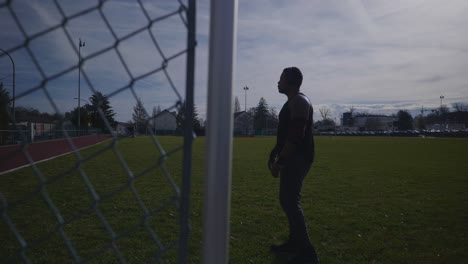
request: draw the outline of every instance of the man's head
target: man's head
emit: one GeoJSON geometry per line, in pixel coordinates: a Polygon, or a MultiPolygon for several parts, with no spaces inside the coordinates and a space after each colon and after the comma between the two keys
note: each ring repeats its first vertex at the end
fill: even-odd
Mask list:
{"type": "Polygon", "coordinates": [[[299,91],[303,78],[301,71],[296,67],[289,67],[284,69],[280,77],[280,79],[278,83],[278,89],[280,93],[286,93],[292,90],[295,91],[299,91]]]}

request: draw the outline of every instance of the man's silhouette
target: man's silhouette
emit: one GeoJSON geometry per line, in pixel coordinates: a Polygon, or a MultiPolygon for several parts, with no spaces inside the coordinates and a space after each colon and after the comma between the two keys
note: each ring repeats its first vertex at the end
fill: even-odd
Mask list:
{"type": "Polygon", "coordinates": [[[270,155],[268,166],[273,176],[280,177],[280,204],[288,219],[289,225],[289,240],[284,244],[271,246],[271,250],[276,253],[286,253],[294,255],[290,263],[319,263],[315,250],[310,241],[301,204],[301,192],[303,181],[309,170],[314,159],[313,116],[313,108],[308,98],[300,92],[303,77],[301,71],[295,67],[284,68],[278,83],[278,92],[285,94],[289,98],[282,108],[279,114],[279,122],[277,134],[277,142],[270,155]]]}

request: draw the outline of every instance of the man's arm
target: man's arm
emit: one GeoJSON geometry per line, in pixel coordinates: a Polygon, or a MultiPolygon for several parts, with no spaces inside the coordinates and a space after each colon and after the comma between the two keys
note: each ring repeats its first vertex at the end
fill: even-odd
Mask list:
{"type": "Polygon", "coordinates": [[[279,176],[279,168],[276,168],[275,165],[278,155],[278,147],[276,144],[275,146],[271,152],[269,158],[267,165],[268,165],[268,169],[269,169],[272,175],[272,176],[277,177],[279,176]]]}
{"type": "Polygon", "coordinates": [[[273,165],[275,162],[278,156],[278,148],[276,144],[275,146],[272,150],[269,157],[268,162],[268,167],[271,171],[273,165]]]}
{"type": "Polygon", "coordinates": [[[279,153],[278,152],[278,147],[279,146],[275,145],[270,154],[269,159],[269,163],[273,163],[276,159],[279,153]]]}
{"type": "Polygon", "coordinates": [[[308,119],[309,118],[310,104],[309,100],[305,96],[299,95],[293,98],[290,103],[290,112],[291,116],[290,123],[288,129],[287,139],[285,144],[280,154],[277,163],[279,166],[283,166],[289,161],[292,156],[296,151],[298,146],[303,140],[305,135],[305,131],[308,119]]]}

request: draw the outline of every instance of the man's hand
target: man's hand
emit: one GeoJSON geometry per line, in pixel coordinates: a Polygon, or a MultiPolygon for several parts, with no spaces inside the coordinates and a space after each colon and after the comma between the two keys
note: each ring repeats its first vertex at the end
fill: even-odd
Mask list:
{"type": "Polygon", "coordinates": [[[274,161],[273,162],[269,162],[269,168],[272,175],[272,176],[276,178],[280,176],[280,173],[282,166],[276,163],[278,162],[274,161]]]}
{"type": "Polygon", "coordinates": [[[268,168],[270,171],[272,175],[272,176],[277,177],[279,176],[279,170],[276,168],[275,167],[276,160],[278,156],[277,147],[276,145],[271,152],[269,157],[268,164],[268,168]]]}
{"type": "Polygon", "coordinates": [[[273,177],[278,177],[279,173],[279,171],[277,169],[276,162],[275,160],[270,158],[268,161],[268,168],[270,171],[273,177]]]}
{"type": "Polygon", "coordinates": [[[269,170],[270,170],[271,172],[272,168],[274,161],[273,159],[269,159],[267,165],[269,170]]]}

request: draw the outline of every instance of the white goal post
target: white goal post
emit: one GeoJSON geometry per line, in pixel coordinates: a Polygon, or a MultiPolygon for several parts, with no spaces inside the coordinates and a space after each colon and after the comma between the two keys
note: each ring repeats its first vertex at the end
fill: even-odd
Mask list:
{"type": "Polygon", "coordinates": [[[228,247],[231,187],[232,147],[233,126],[232,91],[235,64],[237,5],[237,0],[211,0],[209,57],[208,102],[206,140],[207,140],[205,194],[204,200],[203,253],[203,263],[208,264],[228,263],[228,247]]]}

